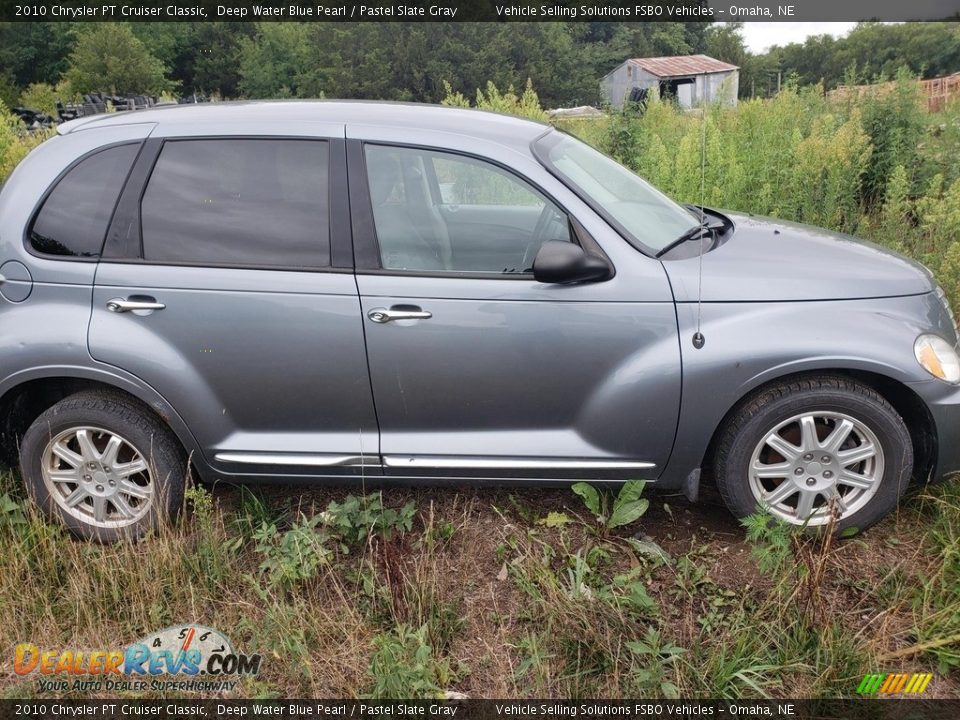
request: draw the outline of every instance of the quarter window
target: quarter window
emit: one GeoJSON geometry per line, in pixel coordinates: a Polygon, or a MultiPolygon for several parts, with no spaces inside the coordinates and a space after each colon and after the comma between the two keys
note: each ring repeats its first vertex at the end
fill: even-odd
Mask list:
{"type": "Polygon", "coordinates": [[[108,148],[83,159],[63,176],[46,198],[28,233],[30,245],[37,252],[50,255],[89,258],[99,257],[108,226],[121,190],[138,150],[139,144],[129,144],[108,148]]]}
{"type": "Polygon", "coordinates": [[[567,217],[556,205],[522,179],[490,163],[454,154],[428,150],[367,145],[365,154],[375,226],[382,264],[385,269],[412,271],[502,274],[531,272],[534,256],[546,240],[572,241],[567,217]]]}
{"type": "Polygon", "coordinates": [[[172,140],[164,144],[142,199],[141,214],[144,260],[161,262],[268,267],[325,267],[330,265],[328,186],[328,145],[325,141],[272,139],[172,140]]]}

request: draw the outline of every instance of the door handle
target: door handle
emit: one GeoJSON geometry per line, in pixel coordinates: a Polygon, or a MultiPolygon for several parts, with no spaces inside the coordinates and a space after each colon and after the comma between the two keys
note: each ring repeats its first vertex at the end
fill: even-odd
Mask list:
{"type": "Polygon", "coordinates": [[[432,317],[432,313],[424,310],[417,306],[407,305],[396,305],[389,308],[374,308],[368,312],[369,319],[377,323],[385,323],[396,320],[428,319],[432,317]]]}
{"type": "Polygon", "coordinates": [[[121,313],[133,311],[147,311],[162,310],[166,308],[165,304],[152,300],[131,300],[120,298],[114,298],[107,301],[106,307],[110,312],[121,313]]]}

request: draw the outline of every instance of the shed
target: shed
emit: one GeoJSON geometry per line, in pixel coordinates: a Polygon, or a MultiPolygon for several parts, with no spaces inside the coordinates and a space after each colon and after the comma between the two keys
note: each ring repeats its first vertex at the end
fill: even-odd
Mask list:
{"type": "Polygon", "coordinates": [[[647,93],[654,89],[661,97],[674,96],[682,108],[691,108],[706,103],[719,102],[725,105],[736,105],[739,83],[739,68],[705,55],[678,56],[628,59],[608,73],[601,81],[601,91],[606,100],[615,108],[621,108],[625,101],[645,98],[647,93]]]}

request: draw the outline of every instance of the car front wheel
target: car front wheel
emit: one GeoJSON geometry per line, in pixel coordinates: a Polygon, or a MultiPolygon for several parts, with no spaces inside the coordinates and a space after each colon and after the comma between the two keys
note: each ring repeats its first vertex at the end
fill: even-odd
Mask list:
{"type": "Polygon", "coordinates": [[[36,504],[50,516],[63,522],[72,533],[80,537],[107,543],[123,539],[137,539],[175,515],[182,502],[187,469],[184,454],[175,437],[155,416],[124,396],[105,393],[84,392],[66,398],[41,414],[25,433],[20,448],[21,468],[29,494],[36,504]]]}
{"type": "Polygon", "coordinates": [[[836,516],[836,530],[865,529],[892,511],[909,483],[913,463],[912,444],[908,430],[896,410],[872,388],[842,376],[823,376],[779,384],[760,391],[738,408],[722,430],[717,447],[715,471],[720,492],[732,512],[741,518],[763,507],[774,516],[789,523],[809,527],[825,526],[836,516]]]}

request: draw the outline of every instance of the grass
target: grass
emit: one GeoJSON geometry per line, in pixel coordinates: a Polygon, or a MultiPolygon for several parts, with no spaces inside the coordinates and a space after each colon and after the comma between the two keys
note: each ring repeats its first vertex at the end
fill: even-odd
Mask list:
{"type": "MultiPolygon", "coordinates": [[[[364,495],[348,489],[191,489],[181,523],[142,543],[101,546],[74,541],[30,510],[15,476],[5,475],[0,499],[0,648],[29,640],[47,648],[91,649],[122,646],[169,624],[196,622],[222,630],[242,652],[263,654],[260,675],[242,680],[234,697],[437,697],[456,692],[472,697],[850,697],[866,672],[934,671],[928,696],[960,696],[960,480],[915,491],[890,518],[860,537],[826,546],[817,538],[780,537],[778,527],[746,534],[710,494],[701,505],[644,490],[650,506],[640,519],[614,529],[598,529],[595,514],[570,490],[465,491],[392,490],[364,495]]],[[[0,697],[27,698],[37,692],[35,679],[17,677],[4,662],[0,697]]]]}

